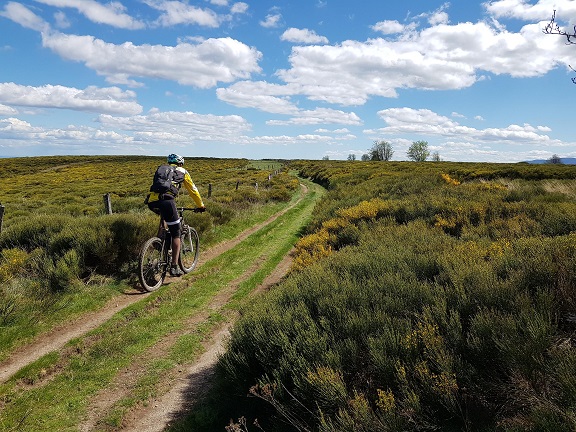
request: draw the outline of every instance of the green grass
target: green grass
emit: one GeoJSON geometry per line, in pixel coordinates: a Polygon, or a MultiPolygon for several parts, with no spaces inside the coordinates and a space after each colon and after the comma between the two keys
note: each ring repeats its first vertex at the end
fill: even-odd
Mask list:
{"type": "Polygon", "coordinates": [[[78,284],[75,288],[64,293],[48,294],[37,283],[26,284],[21,281],[5,285],[3,289],[19,291],[15,297],[19,312],[8,325],[0,326],[0,361],[4,360],[9,356],[11,351],[30,342],[39,334],[50,330],[57,325],[76,318],[87,312],[98,310],[106,304],[110,299],[132,288],[125,282],[100,280],[97,289],[92,285],[82,285],[78,284]]]}
{"type": "Polygon", "coordinates": [[[252,168],[254,169],[271,171],[271,172],[282,169],[285,164],[282,162],[275,160],[250,160],[246,168],[248,169],[252,168]]]}

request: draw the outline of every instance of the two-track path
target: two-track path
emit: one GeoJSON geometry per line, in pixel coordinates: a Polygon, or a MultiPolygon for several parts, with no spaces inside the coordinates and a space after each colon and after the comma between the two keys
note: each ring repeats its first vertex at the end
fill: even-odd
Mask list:
{"type": "MultiPolygon", "coordinates": [[[[85,417],[77,428],[86,432],[98,430],[124,430],[148,432],[164,430],[170,423],[192,409],[194,404],[208,387],[215,363],[232,324],[230,320],[212,330],[203,343],[203,353],[192,363],[167,375],[160,383],[156,398],[147,402],[146,406],[135,407],[127,412],[120,427],[102,429],[102,420],[120,399],[130,392],[147,363],[154,358],[162,358],[179,336],[205,321],[212,311],[219,311],[229,302],[239,285],[253,275],[259,268],[261,263],[255,262],[234,280],[218,291],[202,311],[190,317],[181,331],[170,334],[133,361],[128,368],[119,372],[115,380],[95,395],[88,403],[85,417]]],[[[0,364],[0,384],[10,379],[17,371],[48,353],[64,349],[67,343],[101,326],[119,312],[149,295],[135,290],[113,299],[100,310],[86,314],[72,322],[67,323],[37,337],[35,341],[13,352],[7,360],[0,364]]],[[[223,242],[201,253],[199,267],[235,248],[240,247],[250,236],[280,220],[288,212],[299,206],[302,213],[310,214],[315,201],[311,199],[305,207],[297,205],[311,193],[303,184],[300,198],[290,206],[261,223],[243,232],[233,239],[223,242]]],[[[290,256],[286,255],[252,294],[265,290],[279,281],[290,267],[290,256]]],[[[186,277],[181,281],[172,281],[177,284],[186,282],[186,277]]]]}

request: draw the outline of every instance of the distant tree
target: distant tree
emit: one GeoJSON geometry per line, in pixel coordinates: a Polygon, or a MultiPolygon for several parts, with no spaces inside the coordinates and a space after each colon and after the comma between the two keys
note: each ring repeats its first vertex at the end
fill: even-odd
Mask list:
{"type": "Polygon", "coordinates": [[[354,154],[349,154],[347,160],[350,161],[355,161],[356,159],[356,155],[354,154]]]}
{"type": "Polygon", "coordinates": [[[439,153],[439,152],[435,151],[431,156],[431,160],[435,162],[440,162],[441,160],[439,153]]]}
{"type": "Polygon", "coordinates": [[[547,163],[552,164],[562,164],[562,160],[561,159],[557,154],[553,154],[547,161],[547,163]]]}
{"type": "Polygon", "coordinates": [[[394,153],[392,146],[389,142],[383,141],[374,141],[373,145],[369,151],[369,153],[371,160],[378,161],[390,161],[394,153]]]}
{"type": "MultiPolygon", "coordinates": [[[[542,31],[546,34],[553,34],[560,35],[566,38],[568,44],[576,44],[576,26],[572,27],[572,31],[566,31],[559,26],[556,21],[556,11],[554,9],[552,17],[550,21],[542,31]]],[[[576,77],[572,77],[572,82],[576,84],[576,77]]],[[[569,65],[570,69],[576,72],[576,70],[569,65]]]]}
{"type": "Polygon", "coordinates": [[[329,160],[329,156],[323,156],[322,160],[327,160],[325,161],[329,160]]]}
{"type": "Polygon", "coordinates": [[[364,161],[369,161],[371,160],[371,156],[368,154],[364,154],[361,156],[361,160],[364,161]]]}
{"type": "Polygon", "coordinates": [[[430,152],[428,149],[428,141],[414,141],[407,151],[407,156],[412,160],[416,162],[422,162],[426,161],[430,154],[430,152]]]}

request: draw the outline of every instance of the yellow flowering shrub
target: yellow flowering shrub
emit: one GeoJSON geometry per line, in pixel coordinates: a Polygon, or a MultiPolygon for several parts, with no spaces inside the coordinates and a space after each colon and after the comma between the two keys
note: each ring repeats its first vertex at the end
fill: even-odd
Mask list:
{"type": "Polygon", "coordinates": [[[306,382],[312,387],[315,398],[330,403],[337,403],[346,399],[347,392],[343,377],[341,372],[328,367],[319,367],[312,371],[308,371],[306,375],[306,382]]]}
{"type": "Polygon", "coordinates": [[[468,205],[460,205],[453,207],[444,208],[435,215],[433,220],[434,226],[443,229],[446,233],[451,235],[460,236],[464,228],[472,226],[478,226],[482,224],[487,220],[488,208],[485,204],[479,203],[471,203],[468,205]]]}
{"type": "Polygon", "coordinates": [[[334,247],[337,249],[339,244],[338,240],[346,230],[357,230],[355,223],[364,220],[369,220],[374,219],[390,208],[390,203],[378,198],[367,201],[363,201],[354,206],[338,210],[337,213],[338,217],[332,218],[323,222],[320,229],[316,232],[300,239],[296,245],[295,258],[292,265],[292,270],[300,270],[322,258],[332,254],[334,247]]]}
{"type": "Polygon", "coordinates": [[[338,217],[340,218],[333,218],[326,221],[322,223],[322,228],[323,228],[330,231],[337,231],[347,226],[350,222],[346,219],[342,217],[338,217]]]}
{"type": "Polygon", "coordinates": [[[308,371],[307,376],[307,381],[314,384],[331,383],[338,383],[342,382],[342,377],[341,373],[331,368],[327,367],[319,367],[314,371],[308,371]]]}
{"type": "Polygon", "coordinates": [[[382,412],[386,413],[391,412],[396,408],[396,404],[394,395],[391,390],[387,390],[377,389],[377,395],[378,397],[376,401],[376,405],[382,412]]]}
{"type": "Polygon", "coordinates": [[[358,205],[340,210],[337,212],[339,216],[350,221],[366,220],[375,218],[381,212],[389,208],[389,204],[385,201],[379,198],[375,198],[368,201],[361,201],[358,205]]]}
{"type": "Polygon", "coordinates": [[[432,374],[432,379],[433,383],[432,387],[435,392],[441,396],[449,396],[457,392],[459,388],[457,383],[455,373],[442,372],[439,374],[432,374]]]}
{"type": "Polygon", "coordinates": [[[306,236],[302,238],[296,243],[294,257],[291,270],[300,270],[316,262],[319,259],[331,255],[333,251],[330,242],[334,237],[326,229],[322,229],[317,232],[306,236]]]}
{"type": "Polygon", "coordinates": [[[413,348],[419,345],[423,348],[424,352],[428,354],[438,351],[443,345],[443,339],[439,333],[437,325],[432,324],[424,321],[419,321],[415,329],[404,338],[404,346],[408,348],[413,348]]]}
{"type": "Polygon", "coordinates": [[[15,276],[19,273],[26,262],[29,255],[24,251],[20,249],[16,248],[6,249],[1,252],[0,267],[0,282],[4,282],[15,276]]]}
{"type": "Polygon", "coordinates": [[[442,229],[448,232],[448,231],[452,230],[456,228],[458,224],[458,221],[456,217],[451,215],[451,216],[436,215],[435,218],[434,222],[434,226],[442,229]]]}
{"type": "Polygon", "coordinates": [[[485,259],[490,260],[503,257],[506,251],[510,250],[511,245],[510,241],[506,239],[502,239],[492,243],[488,248],[486,252],[485,259]]]}
{"type": "Polygon", "coordinates": [[[441,176],[442,179],[448,184],[452,185],[457,186],[461,184],[461,182],[451,177],[448,174],[442,173],[441,176]]]}
{"type": "Polygon", "coordinates": [[[352,415],[356,418],[366,418],[371,412],[371,408],[369,403],[365,396],[361,393],[354,391],[354,397],[349,401],[349,405],[352,411],[352,415]]]}

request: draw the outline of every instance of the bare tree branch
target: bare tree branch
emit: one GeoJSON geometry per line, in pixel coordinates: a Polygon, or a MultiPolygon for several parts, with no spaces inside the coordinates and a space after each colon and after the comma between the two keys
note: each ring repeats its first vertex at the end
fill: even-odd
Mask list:
{"type": "Polygon", "coordinates": [[[543,33],[548,34],[555,34],[560,35],[566,37],[568,44],[576,44],[576,24],[573,28],[571,33],[566,31],[559,26],[556,21],[556,10],[554,10],[553,15],[549,23],[543,28],[543,33]]]}
{"type": "MultiPolygon", "coordinates": [[[[553,34],[560,35],[566,37],[567,44],[576,44],[576,24],[572,29],[571,33],[566,31],[559,26],[556,21],[556,10],[554,10],[552,17],[549,23],[543,28],[543,33],[548,34],[553,34]]],[[[575,85],[576,83],[576,77],[570,78],[575,85]]],[[[576,72],[576,70],[570,65],[568,65],[572,71],[576,72]]]]}

